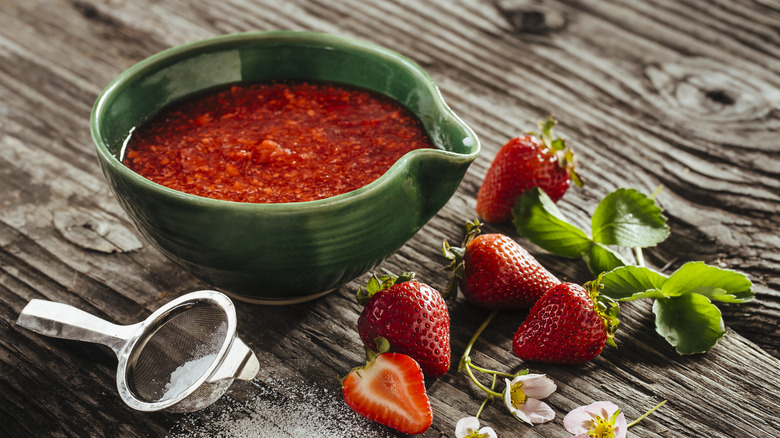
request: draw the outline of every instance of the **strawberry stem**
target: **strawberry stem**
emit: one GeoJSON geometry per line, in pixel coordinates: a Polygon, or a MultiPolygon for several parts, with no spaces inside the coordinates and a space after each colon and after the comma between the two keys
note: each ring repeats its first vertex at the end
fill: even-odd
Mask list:
{"type": "Polygon", "coordinates": [[[642,248],[640,247],[636,247],[635,249],[634,247],[635,253],[635,257],[637,261],[637,265],[641,267],[645,267],[645,263],[642,248]]]}
{"type": "MultiPolygon", "coordinates": [[[[374,362],[378,356],[389,351],[390,347],[389,341],[383,337],[378,337],[374,339],[376,346],[376,351],[366,346],[364,349],[366,356],[366,365],[354,367],[351,371],[355,371],[360,375],[360,371],[364,369],[374,362]]],[[[346,376],[340,377],[339,375],[338,379],[342,384],[346,376]]]]}
{"type": "MultiPolygon", "coordinates": [[[[479,418],[480,415],[488,403],[488,402],[492,401],[492,396],[487,396],[483,401],[475,416],[475,418],[479,418]]],[[[492,379],[491,388],[489,389],[494,390],[497,382],[497,377],[495,374],[492,379]]]]}
{"type": "MultiPolygon", "coordinates": [[[[637,261],[637,265],[641,267],[645,267],[645,262],[642,247],[634,247],[635,257],[637,261]]],[[[654,200],[662,190],[664,186],[660,184],[655,190],[648,198],[654,201],[654,200]]]]}
{"type": "Polygon", "coordinates": [[[567,145],[565,140],[557,137],[553,133],[553,128],[557,122],[551,114],[547,120],[539,122],[541,128],[541,132],[530,131],[526,134],[537,136],[549,150],[552,150],[557,157],[559,166],[567,170],[571,179],[576,185],[580,187],[584,185],[582,178],[576,173],[576,160],[572,151],[567,145]]]}
{"type": "Polygon", "coordinates": [[[471,350],[479,337],[498,313],[498,311],[492,311],[476,331],[467,345],[463,355],[460,361],[458,371],[464,370],[472,382],[487,395],[478,412],[477,417],[487,403],[495,397],[503,397],[503,393],[495,391],[496,381],[498,377],[504,377],[513,379],[519,375],[527,374],[529,370],[523,370],[513,374],[493,370],[481,367],[473,364],[470,355],[471,350]],[[479,382],[473,372],[474,370],[486,374],[492,375],[492,383],[490,388],[479,382]]]}
{"type": "Polygon", "coordinates": [[[619,318],[620,308],[618,302],[610,297],[601,294],[600,291],[603,286],[601,282],[604,273],[600,273],[595,280],[587,283],[583,286],[588,293],[593,303],[594,311],[601,317],[605,324],[607,332],[607,344],[611,346],[616,347],[614,340],[614,335],[619,326],[619,318]]]}
{"type": "Polygon", "coordinates": [[[658,195],[662,191],[664,187],[663,185],[659,185],[649,197],[651,200],[655,200],[655,199],[658,195]]]}
{"type": "Polygon", "coordinates": [[[487,374],[491,374],[495,376],[507,377],[508,378],[513,378],[517,376],[516,374],[513,374],[501,372],[480,367],[472,363],[469,357],[469,363],[470,367],[480,372],[486,373],[487,374]]]}
{"type": "Polygon", "coordinates": [[[645,418],[651,414],[656,410],[662,406],[668,401],[664,400],[658,404],[650,410],[626,426],[629,428],[635,425],[645,418]]]}
{"type": "Polygon", "coordinates": [[[445,266],[444,269],[453,272],[453,274],[442,294],[443,298],[447,301],[452,301],[456,298],[458,285],[465,275],[465,263],[464,259],[467,245],[480,233],[480,222],[476,219],[472,222],[466,222],[466,231],[460,247],[452,247],[447,240],[443,240],[442,251],[445,258],[451,261],[450,265],[445,266]]]}
{"type": "Polygon", "coordinates": [[[499,311],[492,311],[486,319],[480,326],[474,334],[467,345],[461,360],[461,363],[468,357],[474,344],[481,334],[495,317],[499,311]]]}
{"type": "Polygon", "coordinates": [[[462,363],[467,374],[477,387],[484,391],[488,396],[488,398],[497,397],[502,397],[503,394],[495,391],[487,387],[477,380],[472,371],[471,360],[470,358],[463,358],[466,359],[462,363]]]}

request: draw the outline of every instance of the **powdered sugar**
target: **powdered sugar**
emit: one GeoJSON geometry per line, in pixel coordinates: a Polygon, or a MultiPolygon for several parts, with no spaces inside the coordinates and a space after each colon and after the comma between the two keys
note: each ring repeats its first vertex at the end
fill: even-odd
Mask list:
{"type": "Polygon", "coordinates": [[[177,368],[171,375],[170,380],[165,387],[165,393],[161,399],[168,400],[175,398],[180,394],[186,390],[199,379],[203,376],[215,359],[217,355],[214,353],[187,362],[177,368]]]}
{"type": "Polygon", "coordinates": [[[226,396],[207,409],[195,414],[187,414],[171,432],[171,438],[191,437],[196,438],[258,437],[267,438],[336,438],[395,437],[389,430],[358,415],[347,406],[338,388],[325,388],[303,382],[291,382],[286,379],[260,377],[251,382],[233,386],[226,396]]]}

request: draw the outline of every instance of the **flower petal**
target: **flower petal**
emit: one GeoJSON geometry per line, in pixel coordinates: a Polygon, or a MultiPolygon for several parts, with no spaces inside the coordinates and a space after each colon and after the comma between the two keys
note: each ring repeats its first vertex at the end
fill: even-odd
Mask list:
{"type": "Polygon", "coordinates": [[[506,387],[503,393],[504,400],[505,404],[510,411],[510,412],[514,412],[516,410],[513,405],[511,398],[511,392],[512,384],[518,379],[516,378],[511,382],[507,379],[505,379],[506,387]]]}
{"type": "Polygon", "coordinates": [[[591,415],[592,418],[601,417],[605,419],[609,419],[619,408],[616,404],[608,401],[601,401],[592,403],[584,407],[586,412],[591,415]]]}
{"type": "Polygon", "coordinates": [[[576,434],[582,434],[587,433],[591,426],[593,417],[585,409],[589,406],[581,406],[569,412],[564,418],[563,423],[564,427],[569,433],[576,434]]]}
{"type": "Polygon", "coordinates": [[[537,424],[551,421],[555,416],[555,412],[547,404],[536,399],[529,398],[520,409],[527,417],[529,424],[537,424]]]}
{"type": "Polygon", "coordinates": [[[529,380],[533,380],[537,379],[541,377],[546,377],[546,375],[544,374],[537,374],[531,373],[529,374],[521,375],[514,378],[511,382],[513,384],[520,382],[524,382],[524,383],[529,380]]]}
{"type": "MultiPolygon", "coordinates": [[[[568,413],[564,418],[563,424],[568,432],[574,434],[587,434],[594,426],[593,420],[598,417],[608,421],[619,408],[616,404],[608,401],[600,401],[576,408],[568,413]]],[[[625,438],[627,429],[625,417],[621,411],[615,421],[614,428],[615,434],[615,438],[625,438]]]]}
{"type": "Polygon", "coordinates": [[[510,411],[514,417],[521,421],[528,424],[533,425],[533,424],[530,418],[521,410],[510,407],[510,411]]]}
{"type": "Polygon", "coordinates": [[[542,399],[551,395],[557,388],[556,384],[549,378],[544,375],[528,375],[533,377],[524,380],[522,389],[527,397],[537,399],[542,399]]]}
{"type": "Polygon", "coordinates": [[[615,438],[626,438],[627,432],[627,423],[624,414],[621,412],[618,416],[615,421],[614,429],[615,433],[615,438]]]}
{"type": "Polygon", "coordinates": [[[461,418],[458,422],[456,426],[455,431],[456,438],[464,438],[471,434],[479,428],[480,424],[477,417],[467,417],[461,418]]]}
{"type": "Polygon", "coordinates": [[[480,437],[481,438],[498,438],[496,432],[490,427],[484,427],[480,429],[479,429],[478,433],[480,437]]]}

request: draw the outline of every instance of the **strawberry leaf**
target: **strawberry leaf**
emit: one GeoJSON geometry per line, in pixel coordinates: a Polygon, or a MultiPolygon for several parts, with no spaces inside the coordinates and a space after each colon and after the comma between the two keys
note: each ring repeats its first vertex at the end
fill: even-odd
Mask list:
{"type": "Polygon", "coordinates": [[[744,275],[735,271],[718,268],[699,261],[695,262],[688,262],[671,275],[664,284],[662,290],[666,296],[677,296],[686,293],[695,293],[706,296],[711,300],[733,303],[743,303],[753,299],[752,282],[744,275]]]}
{"type": "Polygon", "coordinates": [[[597,242],[594,242],[590,248],[583,256],[592,274],[597,275],[604,272],[610,271],[616,268],[630,264],[618,253],[617,253],[597,242]]]}
{"type": "Polygon", "coordinates": [[[735,303],[746,302],[753,298],[752,283],[743,274],[706,265],[702,262],[688,262],[668,277],[644,267],[625,266],[606,273],[601,278],[603,286],[601,293],[614,299],[624,301],[646,298],[656,298],[653,308],[656,318],[656,331],[664,337],[682,355],[707,352],[726,333],[720,311],[710,300],[715,300],[735,303]]]}
{"type": "Polygon", "coordinates": [[[513,210],[514,217],[513,222],[519,232],[533,243],[546,250],[557,255],[573,259],[580,258],[584,252],[588,251],[592,245],[591,240],[582,230],[567,222],[555,204],[543,190],[536,188],[525,192],[519,199],[513,210]]]}
{"type": "Polygon", "coordinates": [[[628,247],[649,247],[654,246],[666,239],[670,232],[661,209],[650,199],[634,189],[621,188],[607,195],[598,205],[592,217],[593,240],[608,245],[618,245],[628,247]]]}
{"type": "Polygon", "coordinates": [[[704,353],[710,350],[726,333],[720,310],[705,296],[692,293],[688,293],[681,296],[657,299],[654,304],[653,310],[656,315],[656,331],[666,339],[676,350],[681,355],[704,353]]]}
{"type": "Polygon", "coordinates": [[[650,269],[644,267],[630,266],[625,266],[613,270],[604,274],[602,278],[602,282],[604,286],[601,293],[617,300],[623,301],[627,301],[645,298],[661,298],[665,296],[661,289],[666,280],[665,276],[650,269]]]}
{"type": "Polygon", "coordinates": [[[620,301],[627,301],[646,298],[655,299],[653,310],[656,316],[656,330],[682,355],[707,352],[726,334],[720,311],[712,302],[744,303],[754,298],[751,281],[741,273],[706,265],[702,262],[688,262],[668,277],[644,267],[632,266],[617,253],[609,249],[607,245],[641,248],[657,245],[669,236],[669,230],[662,212],[651,199],[632,189],[619,189],[609,195],[599,204],[592,218],[593,239],[580,229],[567,221],[549,197],[539,188],[524,192],[513,209],[514,222],[518,232],[540,247],[557,255],[570,258],[584,258],[594,276],[606,271],[601,278],[603,285],[602,295],[620,301]]]}

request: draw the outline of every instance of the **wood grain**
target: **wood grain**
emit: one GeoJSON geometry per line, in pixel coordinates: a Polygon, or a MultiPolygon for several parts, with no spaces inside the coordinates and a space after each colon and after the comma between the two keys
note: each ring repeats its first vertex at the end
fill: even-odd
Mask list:
{"type": "MultiPolygon", "coordinates": [[[[380,267],[377,271],[416,271],[419,278],[440,289],[448,282],[439,251],[442,240],[460,241],[464,222],[473,218],[477,189],[496,151],[507,140],[552,113],[561,121],[558,130],[575,149],[587,186],[571,190],[558,206],[576,223],[587,229],[590,215],[601,198],[618,187],[632,187],[649,194],[662,185],[658,199],[673,230],[670,239],[645,253],[648,264],[667,273],[694,259],[746,273],[753,281],[757,299],[744,305],[720,305],[729,332],[709,354],[681,358],[654,332],[650,302],[624,304],[617,345],[586,365],[574,367],[524,364],[510,353],[511,337],[525,315],[521,312],[500,314],[475,347],[474,361],[509,371],[527,367],[550,375],[560,388],[548,401],[558,414],[554,422],[532,428],[512,420],[497,402],[480,416],[502,436],[563,437],[562,418],[570,409],[595,400],[615,400],[631,420],[665,398],[668,404],[630,430],[635,436],[779,437],[780,382],[780,237],[777,224],[780,201],[780,4],[772,0],[653,0],[642,2],[566,0],[489,0],[363,2],[356,0],[179,2],[172,0],[0,0],[0,401],[0,436],[161,436],[217,432],[209,421],[223,411],[234,415],[260,392],[293,401],[294,393],[269,384],[274,379],[322,388],[338,403],[338,378],[363,360],[355,326],[360,310],[352,295],[367,275],[317,301],[281,308],[238,303],[240,336],[261,356],[261,376],[251,384],[236,383],[226,397],[204,412],[186,415],[138,413],[124,406],[115,392],[116,359],[102,347],[44,338],[15,326],[16,317],[29,299],[40,298],[67,303],[122,325],[136,322],[176,295],[210,286],[194,279],[143,241],[121,210],[100,173],[89,134],[89,113],[96,96],[120,71],[165,48],[219,34],[253,30],[298,29],[328,32],[368,40],[401,52],[421,64],[434,78],[451,107],[478,133],[484,149],[453,198],[425,228],[380,267]]],[[[454,369],[443,378],[427,382],[436,418],[426,437],[453,436],[456,420],[475,413],[482,398],[465,376],[454,369]]],[[[460,300],[451,307],[453,362],[457,362],[471,336],[486,315],[460,300]]],[[[585,266],[545,254],[505,224],[487,228],[514,236],[559,278],[577,282],[590,280],[585,266]]],[[[395,436],[390,430],[360,422],[343,436],[395,436]]]]}

